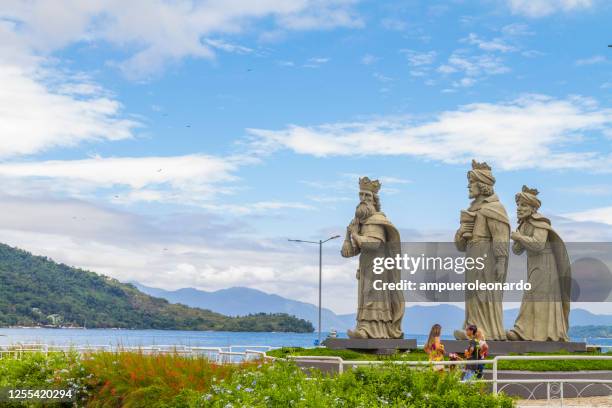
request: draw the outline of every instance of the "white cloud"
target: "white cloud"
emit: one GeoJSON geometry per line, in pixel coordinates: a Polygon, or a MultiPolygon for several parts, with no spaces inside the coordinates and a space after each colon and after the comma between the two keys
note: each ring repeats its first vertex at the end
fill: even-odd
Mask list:
{"type": "Polygon", "coordinates": [[[324,64],[325,64],[330,61],[330,58],[322,57],[311,57],[313,58],[309,58],[307,62],[303,65],[303,67],[312,68],[317,68],[324,64]]]}
{"type": "Polygon", "coordinates": [[[453,82],[453,87],[469,87],[473,85],[478,81],[483,79],[489,76],[503,74],[509,72],[511,69],[504,65],[502,59],[496,56],[488,55],[487,54],[474,56],[467,55],[461,52],[454,52],[448,59],[446,63],[441,65],[437,68],[438,72],[444,75],[463,75],[463,77],[453,82]]]}
{"type": "Polygon", "coordinates": [[[540,51],[534,50],[527,50],[521,52],[521,55],[527,58],[533,58],[542,56],[547,54],[540,51]]]}
{"type": "Polygon", "coordinates": [[[516,51],[518,49],[516,47],[508,44],[501,38],[495,38],[491,40],[484,40],[474,33],[470,33],[467,38],[461,40],[470,44],[475,45],[482,50],[491,52],[495,51],[504,53],[516,51]]]}
{"type": "MultiPolygon", "coordinates": [[[[358,1],[356,0],[302,0],[288,3],[283,1],[273,0],[268,0],[266,6],[270,9],[269,14],[274,15],[280,28],[292,30],[313,30],[330,29],[338,27],[357,28],[363,27],[364,22],[351,7],[358,1]],[[292,8],[288,13],[285,9],[288,6],[292,8]]],[[[240,1],[241,4],[252,4],[247,1],[240,1]]],[[[221,5],[225,4],[221,1],[221,5]]]]}
{"type": "Polygon", "coordinates": [[[287,61],[281,60],[276,63],[280,66],[287,67],[291,67],[295,66],[295,63],[292,61],[287,61]]]}
{"type": "Polygon", "coordinates": [[[249,133],[256,138],[255,142],[261,148],[273,149],[286,148],[300,154],[307,154],[319,157],[373,155],[411,156],[448,163],[464,163],[474,158],[487,160],[504,169],[542,168],[547,169],[576,169],[592,171],[612,171],[612,156],[608,147],[592,150],[583,147],[581,143],[603,141],[602,132],[612,124],[612,110],[598,107],[595,102],[587,98],[573,97],[561,99],[529,94],[515,100],[496,104],[488,103],[476,103],[462,106],[456,110],[439,113],[431,120],[418,122],[404,118],[381,118],[366,122],[332,123],[308,127],[292,125],[280,130],[250,129],[249,133]],[[577,151],[572,151],[571,147],[578,147],[577,151]]]}
{"type": "Polygon", "coordinates": [[[347,196],[341,197],[337,196],[317,195],[307,196],[308,199],[318,203],[335,203],[345,201],[353,201],[355,200],[354,196],[353,198],[347,196]]]}
{"type": "Polygon", "coordinates": [[[431,51],[421,52],[408,49],[403,49],[399,51],[406,56],[409,64],[412,68],[409,72],[411,76],[416,77],[424,77],[428,75],[429,71],[431,71],[431,65],[435,60],[437,54],[435,51],[431,51]]]}
{"type": "Polygon", "coordinates": [[[35,154],[56,147],[73,147],[83,142],[100,141],[114,141],[131,138],[134,130],[140,124],[135,120],[123,118],[121,114],[121,104],[106,93],[98,86],[86,81],[74,81],[48,70],[30,70],[17,66],[6,65],[0,62],[0,140],[0,157],[5,158],[14,156],[35,154]]]}
{"type": "Polygon", "coordinates": [[[369,65],[373,64],[379,60],[379,58],[370,54],[365,54],[361,59],[361,63],[364,65],[369,65]]]}
{"type": "Polygon", "coordinates": [[[436,51],[430,51],[422,52],[406,49],[400,50],[400,52],[405,54],[407,58],[410,65],[414,67],[420,67],[428,65],[431,65],[434,61],[437,55],[436,51]]]}
{"type": "Polygon", "coordinates": [[[83,160],[12,163],[0,163],[0,179],[5,187],[14,193],[27,197],[43,197],[51,195],[84,199],[100,198],[114,204],[122,205],[143,202],[152,202],[196,206],[215,213],[238,216],[290,209],[297,210],[315,210],[313,206],[301,202],[267,201],[248,202],[243,204],[224,203],[219,200],[220,196],[234,193],[238,178],[235,174],[241,166],[257,162],[257,159],[245,156],[222,157],[197,154],[182,156],[160,157],[137,157],[105,158],[97,157],[83,160]]]}
{"type": "Polygon", "coordinates": [[[232,53],[243,54],[251,54],[254,50],[248,47],[236,44],[229,43],[225,41],[217,39],[206,39],[205,42],[212,47],[218,49],[228,52],[232,53]]]}
{"type": "Polygon", "coordinates": [[[52,0],[25,1],[4,1],[0,6],[1,32],[7,35],[5,40],[0,40],[0,49],[4,55],[13,54],[24,56],[38,55],[45,56],[74,43],[81,42],[92,43],[101,41],[114,45],[127,53],[127,59],[113,63],[129,77],[141,79],[161,72],[168,63],[177,62],[186,57],[201,58],[214,58],[214,48],[233,52],[247,50],[243,46],[238,47],[203,39],[211,36],[230,35],[254,28],[256,22],[271,18],[277,30],[315,30],[339,27],[359,27],[363,24],[352,8],[353,0],[302,0],[290,2],[275,0],[255,1],[239,0],[223,1],[215,0],[203,2],[189,1],[133,0],[128,2],[116,0],[104,1],[100,0],[59,4],[52,0]]]}
{"type": "Polygon", "coordinates": [[[604,56],[600,55],[596,55],[594,56],[589,58],[581,59],[578,60],[574,63],[578,66],[592,65],[606,62],[607,60],[604,56]]]}
{"type": "Polygon", "coordinates": [[[506,0],[513,13],[522,15],[534,18],[547,16],[557,12],[572,12],[590,8],[593,4],[593,0],[506,0]]]}
{"type": "Polygon", "coordinates": [[[305,203],[295,202],[273,201],[261,201],[257,202],[253,202],[244,204],[202,204],[199,206],[213,212],[236,215],[240,216],[257,213],[261,213],[278,210],[292,209],[297,210],[313,210],[316,208],[305,203]]]}
{"type": "Polygon", "coordinates": [[[469,56],[455,51],[448,59],[446,63],[438,67],[437,71],[445,75],[460,74],[465,76],[454,84],[457,86],[470,86],[479,80],[492,75],[497,75],[506,73],[510,71],[508,67],[504,65],[502,59],[496,56],[486,55],[469,56]]]}
{"type": "Polygon", "coordinates": [[[581,195],[594,196],[603,196],[612,195],[612,185],[580,185],[582,186],[568,187],[564,187],[557,189],[563,192],[581,195]]]}
{"type": "MultiPolygon", "coordinates": [[[[356,189],[358,186],[358,180],[362,175],[354,173],[344,173],[337,176],[332,180],[321,181],[307,180],[301,180],[300,183],[310,188],[318,190],[324,190],[325,194],[333,191],[334,195],[324,195],[319,193],[308,197],[312,201],[323,203],[357,200],[356,189]]],[[[384,195],[400,191],[394,186],[410,184],[412,180],[399,177],[371,174],[368,174],[370,178],[379,180],[382,185],[381,194],[384,195]]]]}
{"type": "Polygon", "coordinates": [[[527,25],[523,23],[513,23],[502,27],[501,32],[503,35],[512,37],[521,36],[533,35],[534,33],[530,31],[527,25]]]}
{"type": "Polygon", "coordinates": [[[469,87],[473,86],[476,82],[475,78],[465,77],[457,81],[453,82],[453,86],[458,87],[469,87]]]}
{"type": "Polygon", "coordinates": [[[0,175],[5,185],[10,185],[13,191],[31,195],[45,192],[65,194],[76,197],[86,197],[96,194],[105,193],[116,203],[128,203],[140,201],[155,201],[199,205],[220,193],[230,191],[230,183],[238,178],[233,174],[242,165],[253,162],[253,159],[245,157],[219,157],[203,155],[187,155],[170,157],[114,158],[115,157],[65,161],[59,160],[38,162],[0,163],[0,175]]]}
{"type": "Polygon", "coordinates": [[[377,72],[375,72],[374,74],[373,72],[373,77],[377,80],[381,82],[385,83],[393,81],[393,78],[389,77],[377,72]]]}
{"type": "Polygon", "coordinates": [[[591,222],[602,223],[612,225],[612,206],[608,207],[597,208],[571,213],[565,214],[563,216],[571,219],[575,221],[586,222],[591,222]]]}

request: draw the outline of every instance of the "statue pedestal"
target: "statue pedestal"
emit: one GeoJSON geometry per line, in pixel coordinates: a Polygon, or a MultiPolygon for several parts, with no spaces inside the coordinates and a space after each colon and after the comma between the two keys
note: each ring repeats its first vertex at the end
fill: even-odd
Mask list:
{"type": "MultiPolygon", "coordinates": [[[[487,341],[489,348],[489,355],[507,355],[511,353],[523,354],[530,352],[539,352],[546,353],[557,352],[563,350],[570,352],[587,352],[586,342],[567,342],[545,341],[487,341]]],[[[463,353],[468,346],[468,340],[440,340],[445,348],[445,352],[450,353],[463,353]]]]}
{"type": "Polygon", "coordinates": [[[416,339],[357,339],[335,338],[328,338],[321,343],[329,349],[336,350],[347,349],[365,353],[380,354],[386,355],[393,354],[398,351],[405,351],[415,349],[417,348],[416,339]]]}

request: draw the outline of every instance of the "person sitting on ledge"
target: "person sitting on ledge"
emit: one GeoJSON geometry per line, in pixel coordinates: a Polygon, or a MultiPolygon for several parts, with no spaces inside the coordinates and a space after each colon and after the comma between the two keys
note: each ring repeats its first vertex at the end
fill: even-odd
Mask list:
{"type": "Polygon", "coordinates": [[[440,341],[441,329],[441,325],[437,324],[434,324],[431,329],[426,343],[424,347],[424,351],[428,354],[429,361],[434,362],[432,366],[434,370],[439,371],[444,371],[444,365],[440,364],[435,364],[435,362],[444,360],[444,345],[440,341]]]}

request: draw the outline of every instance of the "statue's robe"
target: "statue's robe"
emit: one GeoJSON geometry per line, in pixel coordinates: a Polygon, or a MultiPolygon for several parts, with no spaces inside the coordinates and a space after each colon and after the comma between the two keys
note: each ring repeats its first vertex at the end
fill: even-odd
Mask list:
{"type": "Polygon", "coordinates": [[[570,341],[568,336],[571,289],[571,270],[569,257],[564,243],[557,233],[552,229],[550,220],[535,212],[532,216],[520,223],[518,231],[526,237],[523,241],[513,243],[513,252],[518,255],[527,252],[527,278],[532,290],[523,294],[523,299],[518,316],[512,331],[522,340],[545,341],[570,341]]]}
{"type": "Polygon", "coordinates": [[[385,270],[382,274],[373,274],[373,260],[377,257],[394,257],[401,252],[401,245],[400,234],[382,212],[377,212],[361,223],[360,234],[365,240],[361,248],[357,248],[346,242],[343,251],[343,256],[354,256],[360,254],[358,272],[358,299],[357,324],[354,331],[359,337],[372,338],[404,338],[401,326],[405,308],[405,303],[403,292],[398,290],[375,290],[373,286],[375,280],[380,280],[384,283],[399,282],[402,276],[398,269],[385,270]]]}
{"type": "MultiPolygon", "coordinates": [[[[485,267],[481,270],[475,268],[468,268],[465,273],[465,282],[472,282],[478,281],[488,283],[505,282],[507,273],[510,237],[510,222],[505,209],[495,193],[483,200],[474,200],[468,210],[471,213],[475,213],[474,225],[471,237],[467,238],[462,236],[463,231],[460,227],[455,236],[455,243],[458,250],[466,253],[466,257],[483,258],[485,267]],[[498,258],[504,258],[506,267],[500,281],[496,275],[496,263],[498,258]]],[[[488,291],[478,290],[474,292],[466,291],[465,298],[465,319],[463,325],[464,330],[468,325],[475,325],[482,330],[487,339],[494,340],[506,340],[506,335],[503,323],[503,293],[499,291],[488,291]]]]}

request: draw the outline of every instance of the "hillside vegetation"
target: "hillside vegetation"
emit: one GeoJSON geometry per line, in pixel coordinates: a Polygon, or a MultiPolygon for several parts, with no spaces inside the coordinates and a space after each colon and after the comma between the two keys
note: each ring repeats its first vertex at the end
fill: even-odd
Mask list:
{"type": "Polygon", "coordinates": [[[189,307],[179,304],[171,304],[165,300],[144,294],[133,286],[99,274],[57,263],[45,257],[35,256],[25,251],[0,244],[0,326],[75,326],[91,328],[117,328],[150,329],[241,331],[273,331],[312,332],[314,328],[310,322],[285,314],[259,314],[237,317],[230,317],[207,310],[189,307]]]}

